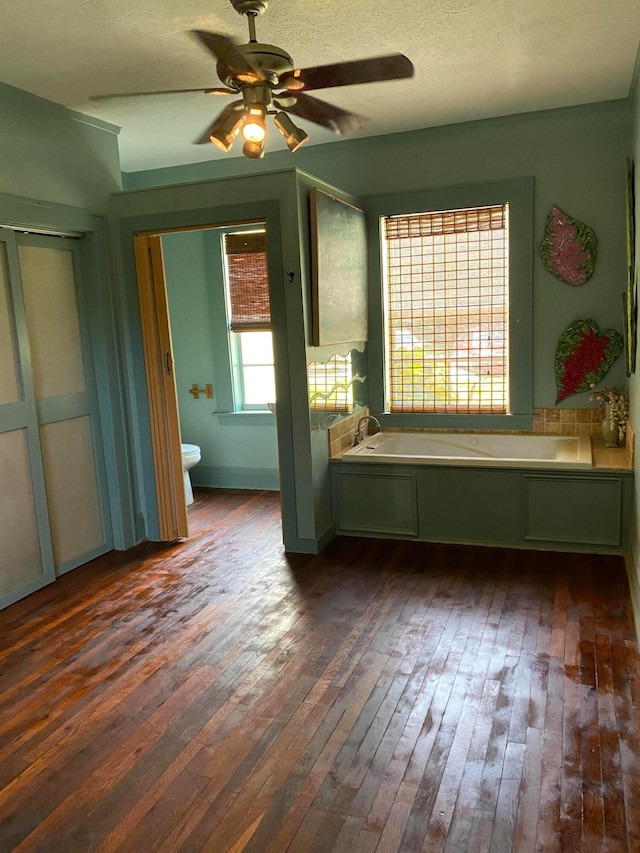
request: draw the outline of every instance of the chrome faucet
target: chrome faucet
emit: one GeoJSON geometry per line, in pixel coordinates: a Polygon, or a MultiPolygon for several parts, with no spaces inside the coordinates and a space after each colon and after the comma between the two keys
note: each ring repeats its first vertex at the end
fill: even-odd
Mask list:
{"type": "Polygon", "coordinates": [[[371,415],[367,415],[360,418],[357,425],[357,429],[354,438],[354,442],[353,446],[356,446],[365,440],[364,425],[367,423],[371,423],[373,427],[370,434],[374,434],[381,430],[381,426],[380,423],[376,417],[371,415]]]}

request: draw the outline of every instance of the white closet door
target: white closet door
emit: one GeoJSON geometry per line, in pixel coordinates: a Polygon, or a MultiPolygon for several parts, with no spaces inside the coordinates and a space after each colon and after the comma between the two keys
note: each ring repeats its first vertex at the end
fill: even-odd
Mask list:
{"type": "Polygon", "coordinates": [[[78,287],[78,247],[74,242],[52,238],[20,236],[18,248],[27,327],[32,357],[33,380],[42,448],[49,518],[57,574],[69,570],[108,550],[105,493],[97,401],[93,379],[91,348],[78,287]]]}
{"type": "Polygon", "coordinates": [[[55,579],[44,491],[44,481],[35,404],[33,394],[29,347],[25,331],[24,312],[19,280],[17,255],[13,235],[2,234],[0,238],[0,605],[5,606],[55,579]]]}

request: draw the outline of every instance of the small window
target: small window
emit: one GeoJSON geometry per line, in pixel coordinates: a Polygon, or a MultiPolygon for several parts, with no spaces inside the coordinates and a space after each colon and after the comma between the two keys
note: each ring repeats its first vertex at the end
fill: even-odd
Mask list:
{"type": "Polygon", "coordinates": [[[386,335],[386,392],[388,411],[393,412],[468,414],[505,414],[509,412],[509,205],[480,207],[383,217],[382,237],[386,335]]]}
{"type": "Polygon", "coordinates": [[[340,412],[350,412],[353,408],[353,379],[351,354],[346,356],[334,355],[326,362],[313,362],[308,365],[308,375],[310,410],[315,411],[340,412]]]}
{"type": "Polygon", "coordinates": [[[264,229],[224,234],[224,253],[228,319],[234,395],[236,409],[266,409],[269,402],[274,402],[276,398],[266,247],[266,234],[264,229]]]}
{"type": "Polygon", "coordinates": [[[237,376],[235,384],[237,395],[242,403],[242,408],[265,408],[269,402],[275,402],[276,397],[275,386],[272,335],[271,331],[232,333],[234,340],[234,372],[237,376]]]}

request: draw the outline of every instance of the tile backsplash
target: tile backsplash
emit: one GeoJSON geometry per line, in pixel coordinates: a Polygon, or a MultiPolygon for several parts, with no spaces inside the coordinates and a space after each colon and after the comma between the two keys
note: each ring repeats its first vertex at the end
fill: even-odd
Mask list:
{"type": "Polygon", "coordinates": [[[601,437],[601,424],[603,417],[603,409],[599,408],[571,409],[543,408],[534,408],[534,417],[532,433],[540,435],[587,435],[593,437],[601,437]]]}
{"type": "Polygon", "coordinates": [[[361,409],[350,416],[342,418],[337,422],[328,428],[329,453],[331,457],[336,457],[353,445],[358,422],[363,417],[369,414],[369,409],[361,409]]]}

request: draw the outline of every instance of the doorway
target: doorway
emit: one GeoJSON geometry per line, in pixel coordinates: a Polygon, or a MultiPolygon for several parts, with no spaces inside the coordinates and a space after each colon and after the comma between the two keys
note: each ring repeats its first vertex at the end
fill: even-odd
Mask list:
{"type": "MultiPolygon", "coordinates": [[[[152,432],[153,456],[161,540],[188,536],[188,527],[178,465],[182,443],[200,446],[202,459],[190,473],[195,486],[279,490],[279,477],[276,418],[266,402],[275,402],[273,355],[268,355],[271,337],[264,220],[157,232],[134,237],[152,432]],[[249,330],[237,324],[238,316],[226,273],[230,264],[241,271],[241,278],[259,284],[262,278],[266,300],[266,316],[250,318],[249,330]],[[229,250],[239,242],[242,248],[229,250]]],[[[252,289],[251,305],[260,300],[252,289]]]]}

